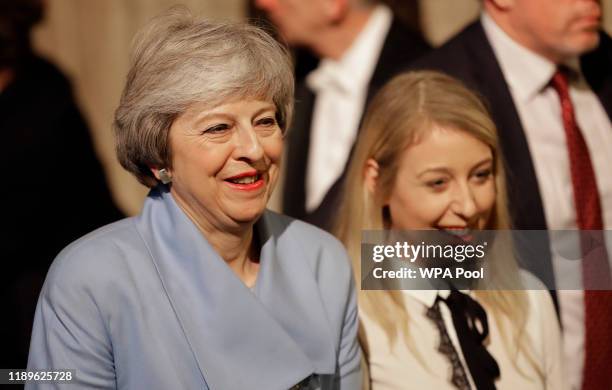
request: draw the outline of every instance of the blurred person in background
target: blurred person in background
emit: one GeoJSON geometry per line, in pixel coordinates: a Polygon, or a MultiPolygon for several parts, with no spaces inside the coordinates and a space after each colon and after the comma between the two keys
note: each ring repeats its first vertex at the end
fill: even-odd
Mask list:
{"type": "Polygon", "coordinates": [[[387,6],[366,0],[255,0],[255,5],[264,10],[287,42],[294,47],[306,49],[298,52],[297,63],[296,115],[292,126],[288,133],[288,148],[282,201],[284,212],[293,217],[305,220],[326,229],[330,228],[339,203],[339,191],[358,131],[366,104],[377,90],[390,78],[427,51],[429,47],[422,37],[398,20],[387,6]]]}
{"type": "MultiPolygon", "coordinates": [[[[437,72],[412,72],[396,76],[375,96],[366,113],[362,130],[347,174],[336,234],[348,249],[359,284],[368,276],[361,274],[362,231],[388,229],[398,231],[427,230],[468,240],[480,230],[506,230],[510,225],[505,188],[505,170],[495,127],[482,101],[457,80],[437,72]]],[[[401,290],[361,290],[359,294],[360,340],[365,356],[372,390],[429,389],[505,389],[562,390],[562,351],[559,325],[551,297],[542,283],[518,267],[510,244],[498,235],[489,249],[483,265],[488,275],[488,285],[475,284],[470,291],[436,288],[401,290]]]]}
{"type": "Polygon", "coordinates": [[[154,19],[137,34],[128,78],[115,117],[117,155],[123,167],[151,190],[140,215],[103,227],[68,246],[55,260],[49,272],[37,308],[28,363],[28,369],[75,368],[78,388],[137,389],[359,389],[361,379],[356,297],[350,262],[342,246],[334,237],[312,225],[264,210],[279,175],[285,131],[292,116],[294,83],[291,60],[286,49],[265,32],[248,24],[214,23],[193,16],[180,6],[154,19]]]}
{"type": "Polygon", "coordinates": [[[4,137],[1,161],[5,168],[2,177],[8,188],[2,192],[3,218],[4,226],[1,240],[4,260],[0,288],[3,307],[3,319],[0,324],[0,337],[4,346],[0,352],[0,367],[25,368],[36,299],[51,261],[64,246],[85,233],[122,217],[112,200],[103,171],[94,151],[88,127],[75,102],[70,83],[57,67],[34,53],[30,41],[30,31],[43,17],[43,4],[41,0],[0,1],[0,130],[4,137]]]}
{"type": "MultiPolygon", "coordinates": [[[[612,124],[612,40],[601,28],[602,7],[599,0],[484,0],[481,16],[448,42],[417,63],[416,68],[441,70],[462,80],[488,99],[494,120],[499,129],[501,145],[508,162],[510,201],[514,229],[554,229],[595,231],[612,228],[612,124]]],[[[558,291],[568,379],[573,389],[612,389],[612,293],[610,249],[608,242],[608,256],[599,257],[599,262],[576,262],[575,270],[562,272],[577,274],[586,291],[558,291]],[[589,290],[591,280],[603,280],[607,287],[602,291],[589,290]]],[[[550,258],[540,258],[540,262],[550,262],[550,258]]],[[[585,254],[588,249],[585,244],[581,251],[585,254]]]]}

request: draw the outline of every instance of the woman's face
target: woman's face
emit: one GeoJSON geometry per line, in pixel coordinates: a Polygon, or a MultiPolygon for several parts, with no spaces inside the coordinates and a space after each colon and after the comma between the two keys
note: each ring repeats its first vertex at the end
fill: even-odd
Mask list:
{"type": "Polygon", "coordinates": [[[215,228],[221,228],[230,224],[255,221],[262,213],[264,209],[277,180],[283,145],[282,132],[276,120],[276,107],[272,102],[257,100],[240,100],[209,108],[202,104],[195,104],[175,119],[170,129],[169,140],[172,159],[172,193],[191,218],[215,228]]]}
{"type": "Polygon", "coordinates": [[[435,127],[418,142],[406,148],[402,155],[393,189],[387,203],[390,211],[392,228],[404,230],[415,229],[436,229],[449,230],[458,235],[469,235],[471,229],[484,229],[487,225],[496,197],[496,191],[493,168],[494,164],[491,147],[466,132],[453,129],[435,127]]]}

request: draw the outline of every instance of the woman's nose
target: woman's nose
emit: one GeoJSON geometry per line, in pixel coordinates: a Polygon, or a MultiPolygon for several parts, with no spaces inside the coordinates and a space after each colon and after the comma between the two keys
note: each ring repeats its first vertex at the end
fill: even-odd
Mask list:
{"type": "Polygon", "coordinates": [[[255,130],[252,126],[243,126],[245,127],[240,127],[237,133],[237,142],[235,150],[235,159],[246,159],[252,161],[257,161],[263,158],[264,153],[260,138],[258,136],[255,130]]]}
{"type": "Polygon", "coordinates": [[[465,219],[470,219],[476,214],[478,210],[475,197],[473,191],[467,183],[462,184],[458,185],[454,192],[451,207],[452,211],[461,216],[465,219]]]}

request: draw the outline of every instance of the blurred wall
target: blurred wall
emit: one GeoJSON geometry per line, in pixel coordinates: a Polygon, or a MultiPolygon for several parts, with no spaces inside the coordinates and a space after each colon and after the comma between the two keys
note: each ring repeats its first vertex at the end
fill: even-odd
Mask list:
{"type": "Polygon", "coordinates": [[[244,0],[47,0],[46,20],[35,32],[35,44],[39,51],[54,61],[71,77],[77,98],[90,125],[100,160],[103,164],[117,204],[129,215],[138,213],[147,190],[120,166],[115,158],[111,126],[114,110],[118,104],[127,71],[132,37],[138,29],[155,15],[178,3],[184,4],[197,14],[205,15],[211,18],[238,19],[243,17],[245,8],[244,0]]]}
{"type": "MultiPolygon", "coordinates": [[[[119,206],[128,214],[137,214],[147,190],[119,166],[114,155],[111,127],[113,111],[117,105],[127,70],[131,41],[134,34],[147,20],[176,3],[186,4],[195,12],[212,18],[239,19],[244,17],[248,7],[247,0],[46,0],[48,7],[46,22],[39,27],[35,35],[35,42],[40,51],[53,60],[72,77],[78,99],[91,127],[99,156],[106,169],[108,178],[119,206]]],[[[434,45],[438,45],[458,31],[469,21],[478,16],[480,0],[419,0],[423,33],[434,45]]],[[[612,0],[602,0],[604,7],[604,25],[608,33],[612,32],[612,0]]],[[[413,0],[394,0],[393,4],[401,5],[413,0]]]]}

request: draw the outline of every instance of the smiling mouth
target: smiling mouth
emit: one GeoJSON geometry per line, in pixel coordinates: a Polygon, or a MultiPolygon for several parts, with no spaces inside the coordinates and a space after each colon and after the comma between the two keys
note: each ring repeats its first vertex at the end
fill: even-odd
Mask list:
{"type": "Polygon", "coordinates": [[[467,242],[472,241],[474,237],[473,233],[473,229],[466,227],[439,227],[438,230],[467,242]]]}
{"type": "Polygon", "coordinates": [[[249,172],[225,179],[224,181],[229,184],[229,186],[235,189],[243,191],[249,191],[258,190],[265,186],[265,178],[263,172],[249,172]]]}
{"type": "Polygon", "coordinates": [[[226,179],[226,182],[227,181],[234,184],[240,184],[244,185],[253,184],[258,181],[261,180],[262,176],[260,173],[253,175],[249,176],[245,176],[233,178],[226,179]]]}

